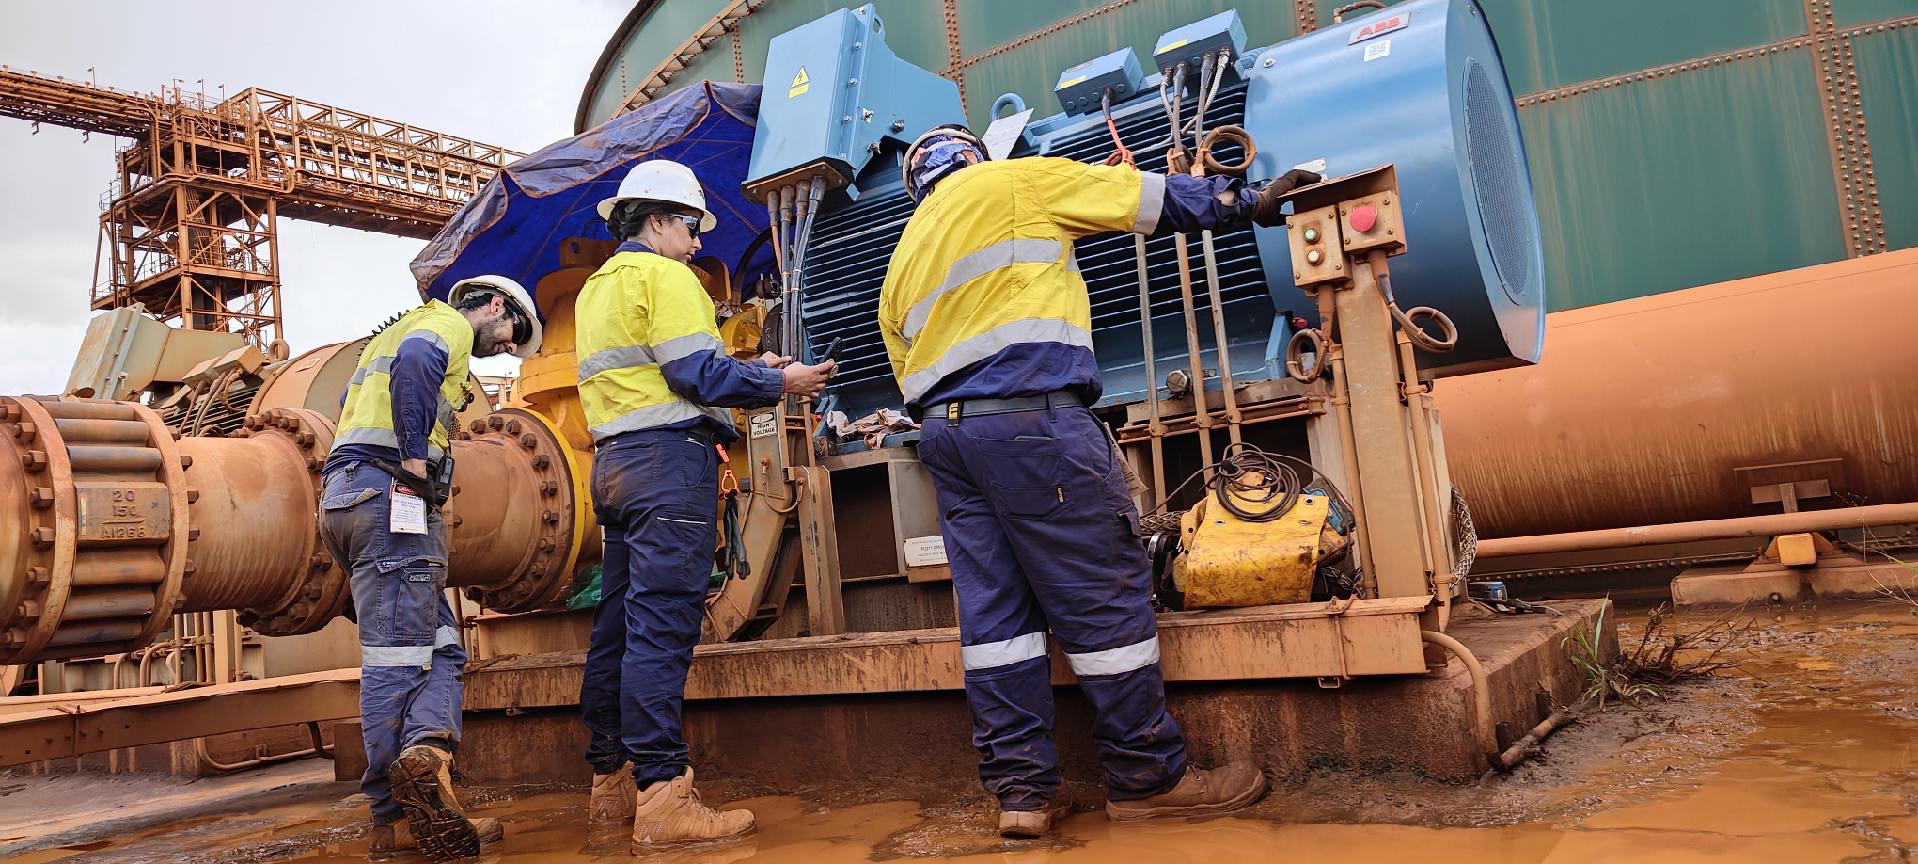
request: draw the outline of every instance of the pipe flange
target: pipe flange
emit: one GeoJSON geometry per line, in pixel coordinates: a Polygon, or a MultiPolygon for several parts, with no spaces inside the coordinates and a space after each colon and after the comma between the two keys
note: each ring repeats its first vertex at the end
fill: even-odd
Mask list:
{"type": "Polygon", "coordinates": [[[248,417],[236,437],[269,438],[297,450],[306,467],[305,478],[315,514],[304,537],[301,556],[307,563],[303,576],[282,596],[264,607],[240,609],[239,622],[266,636],[296,635],[318,631],[342,612],[350,594],[349,573],[336,566],[318,534],[318,504],[324,490],[323,466],[334,439],[334,424],[323,415],[309,409],[275,408],[248,417]]]}
{"type": "Polygon", "coordinates": [[[22,577],[0,587],[0,664],[124,652],[148,644],[168,623],[179,603],[192,533],[188,521],[184,463],[165,424],[154,410],[129,402],[26,397],[0,399],[0,429],[12,457],[0,470],[0,492],[17,499],[0,505],[0,526],[13,521],[15,530],[0,529],[0,557],[10,557],[22,577]]]}
{"type": "Polygon", "coordinates": [[[540,496],[538,536],[536,546],[518,574],[503,583],[467,587],[466,596],[495,611],[510,613],[530,611],[556,600],[571,581],[592,517],[586,467],[565,444],[565,436],[551,421],[536,412],[509,407],[472,423],[469,429],[479,438],[498,436],[526,458],[536,478],[535,492],[540,496]]]}

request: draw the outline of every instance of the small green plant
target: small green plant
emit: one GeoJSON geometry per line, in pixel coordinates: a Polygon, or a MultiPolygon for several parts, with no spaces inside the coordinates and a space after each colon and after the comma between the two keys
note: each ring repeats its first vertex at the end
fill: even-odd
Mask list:
{"type": "Polygon", "coordinates": [[[1643,698],[1663,698],[1663,692],[1656,686],[1632,680],[1619,672],[1617,660],[1607,661],[1603,656],[1602,649],[1604,620],[1612,607],[1608,604],[1602,608],[1590,627],[1577,629],[1565,638],[1563,644],[1571,654],[1571,659],[1588,677],[1588,685],[1580,700],[1594,704],[1601,710],[1614,698],[1636,705],[1643,698]]]}
{"type": "Polygon", "coordinates": [[[1602,708],[1614,698],[1636,705],[1643,699],[1665,699],[1671,685],[1702,679],[1739,666],[1735,658],[1748,647],[1753,620],[1742,617],[1742,607],[1689,632],[1678,629],[1667,605],[1662,604],[1650,611],[1637,645],[1608,662],[1600,650],[1605,617],[1611,607],[1603,609],[1590,628],[1577,630],[1563,640],[1574,662],[1589,678],[1583,699],[1602,708]]]}

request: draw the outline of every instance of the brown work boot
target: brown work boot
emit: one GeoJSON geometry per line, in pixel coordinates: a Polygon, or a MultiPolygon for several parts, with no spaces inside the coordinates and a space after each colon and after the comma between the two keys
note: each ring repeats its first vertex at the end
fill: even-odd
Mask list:
{"type": "Polygon", "coordinates": [[[425,743],[406,748],[388,769],[394,797],[407,816],[411,837],[423,854],[435,861],[447,861],[479,855],[481,844],[499,841],[503,836],[503,826],[495,819],[469,820],[463,813],[451,781],[452,755],[447,751],[425,743]]]}
{"type": "Polygon", "coordinates": [[[681,776],[652,784],[637,794],[631,850],[636,855],[670,847],[728,840],[746,835],[755,828],[755,820],[751,811],[743,809],[719,811],[704,806],[694,786],[693,771],[689,766],[681,776]]]}
{"type": "Polygon", "coordinates": [[[629,766],[623,766],[610,774],[594,774],[592,782],[589,807],[589,823],[606,823],[630,821],[634,817],[637,795],[637,789],[629,766]]]}
{"type": "Polygon", "coordinates": [[[369,857],[379,860],[417,849],[417,844],[412,837],[406,822],[398,821],[390,823],[375,823],[370,832],[369,857]]]}
{"type": "Polygon", "coordinates": [[[1051,802],[1036,810],[1001,810],[998,823],[998,832],[1001,837],[1012,839],[1031,839],[1040,837],[1050,830],[1054,822],[1066,816],[1066,809],[1055,802],[1051,802]]]}
{"type": "Polygon", "coordinates": [[[1188,768],[1178,784],[1169,791],[1143,799],[1118,801],[1109,800],[1106,806],[1107,817],[1115,821],[1132,821],[1168,817],[1196,817],[1222,814],[1247,807],[1259,799],[1267,789],[1266,779],[1258,767],[1248,762],[1235,762],[1213,769],[1188,768]]]}
{"type": "MultiPolygon", "coordinates": [[[[417,851],[418,845],[411,833],[408,823],[404,821],[373,825],[368,856],[376,860],[389,858],[404,852],[417,851]]],[[[482,846],[496,842],[503,838],[503,825],[496,819],[489,817],[471,820],[482,846]]]]}

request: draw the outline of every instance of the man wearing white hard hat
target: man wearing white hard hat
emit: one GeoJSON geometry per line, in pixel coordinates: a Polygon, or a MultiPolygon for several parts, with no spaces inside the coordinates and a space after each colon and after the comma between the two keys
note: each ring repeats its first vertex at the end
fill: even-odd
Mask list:
{"type": "Polygon", "coordinates": [[[687,263],[700,248],[699,234],[717,225],[694,171],[673,161],[653,160],[635,166],[597,210],[621,246],[585,284],[576,301],[579,392],[595,446],[591,493],[605,541],[601,603],[595,617],[581,695],[594,773],[590,819],[602,822],[634,818],[633,849],[637,854],[670,845],[728,839],[753,830],[750,811],[705,808],[696,795],[680,718],[685,679],[700,627],[715,545],[720,447],[739,438],[728,409],[771,406],[785,394],[817,395],[834,369],[831,362],[808,367],[771,354],[749,363],[728,356],[719,338],[714,304],[687,263]]]}
{"type": "Polygon", "coordinates": [[[439,512],[452,483],[450,440],[458,411],[473,394],[467,392],[470,358],[509,353],[525,359],[539,349],[543,332],[531,298],[519,283],[501,276],[482,276],[456,283],[445,302],[434,300],[405,314],[374,337],[365,349],[343,396],[337,435],[327,460],[319,525],[321,537],[337,564],[348,572],[362,651],[361,721],[368,766],[360,785],[372,801],[372,851],[377,857],[415,848],[436,862],[471,856],[504,833],[496,819],[469,820],[461,811],[450,781],[451,759],[459,741],[465,659],[455,620],[443,597],[447,582],[447,534],[439,512]]]}

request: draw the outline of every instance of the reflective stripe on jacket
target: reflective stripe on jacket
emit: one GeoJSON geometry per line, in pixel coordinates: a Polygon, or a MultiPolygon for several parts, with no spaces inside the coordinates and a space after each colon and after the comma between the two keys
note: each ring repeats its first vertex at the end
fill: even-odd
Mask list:
{"type": "Polygon", "coordinates": [[[407,458],[396,425],[392,389],[394,365],[405,342],[419,339],[446,355],[445,370],[437,384],[433,424],[427,434],[427,458],[438,461],[448,450],[451,430],[457,425],[457,412],[465,401],[470,359],[475,333],[464,314],[437,299],[406,314],[372,339],[364,350],[345,393],[334,449],[353,443],[394,448],[407,458]]]}
{"type": "MultiPolygon", "coordinates": [[[[1035,355],[1033,349],[1066,349],[1089,360],[1092,343],[1089,301],[1073,250],[1074,240],[1099,232],[1126,231],[1151,234],[1158,226],[1166,178],[1123,166],[1089,165],[1057,157],[1029,157],[970,166],[939,183],[910,219],[893,254],[881,291],[878,315],[896,378],[908,404],[918,404],[950,375],[1003,354],[1035,355]]],[[[1081,384],[1097,388],[1096,365],[1069,363],[1010,363],[1035,381],[997,381],[998,396],[1081,384]],[[1043,371],[1049,367],[1077,369],[1059,376],[1043,371]],[[1091,376],[1091,381],[1064,380],[1091,376]]]]}
{"type": "Polygon", "coordinates": [[[708,425],[723,441],[738,437],[728,407],[753,407],[775,403],[783,388],[783,374],[761,364],[738,361],[726,355],[720,341],[714,304],[692,271],[684,264],[655,254],[630,241],[587,280],[576,301],[579,390],[587,422],[595,442],[630,431],[708,425]]]}

